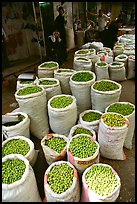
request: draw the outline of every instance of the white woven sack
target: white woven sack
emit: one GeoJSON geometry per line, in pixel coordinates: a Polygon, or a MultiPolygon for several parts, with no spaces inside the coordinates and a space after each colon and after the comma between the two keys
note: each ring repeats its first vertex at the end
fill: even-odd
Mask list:
{"type": "Polygon", "coordinates": [[[32,94],[25,95],[23,96],[19,96],[18,93],[19,90],[15,92],[15,98],[19,105],[20,110],[23,112],[27,113],[29,117],[31,122],[30,123],[30,130],[32,134],[33,135],[37,137],[38,139],[42,139],[45,135],[45,134],[49,133],[48,112],[47,114],[47,101],[45,89],[43,87],[39,87],[43,90],[42,91],[32,94]]]}
{"type": "Polygon", "coordinates": [[[39,193],[35,176],[33,169],[29,163],[29,161],[23,156],[19,154],[11,154],[2,158],[2,162],[4,162],[9,159],[19,159],[23,160],[26,166],[25,172],[24,173],[21,179],[11,184],[2,184],[2,202],[42,202],[39,193]]]}
{"type": "MultiPolygon", "coordinates": [[[[128,149],[132,149],[132,142],[134,134],[135,126],[135,105],[129,102],[118,102],[116,103],[124,104],[128,104],[132,106],[133,106],[134,110],[131,114],[125,116],[129,121],[128,131],[126,137],[125,136],[124,147],[126,147],[128,149]]],[[[109,105],[105,110],[105,112],[108,112],[109,105]]]]}
{"type": "Polygon", "coordinates": [[[123,54],[124,48],[122,47],[114,46],[113,50],[114,56],[115,57],[116,57],[121,54],[123,54]]]}
{"type": "Polygon", "coordinates": [[[69,83],[70,77],[74,72],[75,74],[75,70],[71,69],[63,69],[59,68],[61,69],[54,70],[54,78],[58,79],[60,82],[61,90],[63,94],[72,94],[71,91],[69,83]],[[63,72],[59,72],[59,70],[66,70],[63,72]]]}
{"type": "Polygon", "coordinates": [[[125,49],[123,53],[124,54],[128,56],[131,55],[135,55],[135,49],[125,49]]]}
{"type": "Polygon", "coordinates": [[[2,148],[3,148],[5,144],[11,140],[18,139],[26,141],[29,145],[30,149],[28,153],[24,156],[27,160],[28,158],[28,160],[32,167],[33,166],[34,166],[35,163],[38,155],[38,151],[40,150],[35,150],[34,148],[34,144],[30,139],[23,136],[14,136],[12,137],[7,139],[3,142],[2,143],[2,148]]]}
{"type": "Polygon", "coordinates": [[[62,93],[61,89],[60,82],[58,79],[52,78],[40,78],[36,85],[40,85],[39,86],[44,88],[46,92],[46,95],[48,101],[51,97],[53,97],[54,96],[62,93]],[[46,80],[55,81],[56,83],[57,84],[47,85],[43,85],[39,83],[45,80],[46,80]]]}
{"type": "Polygon", "coordinates": [[[15,116],[19,114],[23,115],[25,118],[19,123],[15,125],[11,126],[7,127],[9,126],[6,126],[2,125],[2,132],[4,133],[4,137],[5,139],[15,136],[21,135],[25,137],[30,138],[30,119],[27,113],[19,111],[20,112],[15,112],[7,113],[7,115],[11,116],[15,116]]]}
{"type": "Polygon", "coordinates": [[[90,71],[91,71],[92,67],[92,64],[91,59],[90,59],[86,57],[74,57],[73,65],[73,69],[77,71],[85,70],[90,71]]]}
{"type": "Polygon", "coordinates": [[[59,153],[56,151],[52,149],[46,145],[45,146],[45,141],[51,137],[56,137],[63,138],[68,144],[68,138],[66,136],[58,134],[50,134],[46,135],[41,141],[41,144],[46,160],[49,165],[50,165],[54,162],[58,161],[59,160],[63,160],[66,155],[67,147],[67,143],[63,150],[59,153]]]}
{"type": "Polygon", "coordinates": [[[69,140],[72,138],[74,133],[77,128],[83,128],[90,131],[91,132],[93,136],[92,136],[96,141],[96,132],[92,129],[81,124],[78,124],[76,125],[71,128],[68,136],[69,140]]]}
{"type": "Polygon", "coordinates": [[[92,165],[92,164],[99,163],[99,156],[100,158],[99,149],[100,147],[98,142],[96,140],[95,141],[93,137],[87,134],[77,134],[73,137],[72,137],[68,143],[67,152],[67,156],[68,160],[77,170],[80,176],[82,175],[86,168],[92,165]],[[81,158],[83,159],[73,156],[72,154],[69,150],[69,146],[71,141],[72,141],[72,139],[77,137],[81,135],[81,136],[84,135],[85,135],[89,137],[92,141],[96,143],[97,147],[96,151],[93,155],[86,158],[81,158]]]}
{"type": "Polygon", "coordinates": [[[96,62],[100,62],[100,57],[99,56],[95,54],[95,56],[94,54],[91,58],[92,65],[91,72],[92,70],[95,74],[95,64],[96,62]]]}
{"type": "Polygon", "coordinates": [[[77,71],[77,73],[87,72],[92,74],[93,75],[93,79],[86,82],[83,82],[73,81],[72,78],[75,73],[70,77],[70,83],[69,81],[71,90],[73,96],[75,96],[77,105],[77,111],[79,116],[79,113],[83,112],[84,110],[92,108],[91,107],[91,98],[90,94],[91,90],[91,85],[95,82],[96,76],[94,73],[95,72],[87,71],[77,71]]]}
{"type": "Polygon", "coordinates": [[[127,75],[127,79],[134,79],[135,77],[135,55],[129,55],[128,58],[128,64],[127,75]]]}
{"type": "Polygon", "coordinates": [[[121,55],[116,56],[114,60],[119,62],[123,62],[125,66],[126,70],[127,68],[127,64],[128,56],[124,54],[119,54],[121,55]],[[120,58],[123,57],[125,58],[120,58]]]}
{"type": "Polygon", "coordinates": [[[91,110],[86,110],[79,114],[79,119],[78,123],[85,127],[89,128],[91,131],[93,129],[96,133],[97,134],[98,134],[99,122],[100,120],[93,121],[91,122],[85,121],[81,118],[87,113],[93,112],[98,113],[102,115],[103,113],[97,110],[93,110],[89,109],[91,110]]]}
{"type": "Polygon", "coordinates": [[[82,57],[86,58],[84,57],[89,58],[90,56],[90,51],[87,49],[80,49],[76,51],[75,51],[74,55],[74,59],[76,57],[82,58],[80,57],[84,58],[82,57]],[[81,51],[84,52],[86,53],[80,53],[81,51]]]}
{"type": "MultiPolygon", "coordinates": [[[[125,66],[123,62],[119,62],[118,61],[119,65],[113,65],[113,62],[109,64],[109,71],[110,79],[114,81],[122,81],[126,80],[126,71],[125,66]]],[[[117,63],[115,60],[114,63],[116,62],[117,63]]]]}
{"type": "Polygon", "coordinates": [[[59,68],[59,64],[57,62],[51,61],[47,61],[49,62],[45,62],[39,65],[38,68],[38,78],[53,78],[54,76],[54,70],[55,70],[59,68]],[[45,67],[41,67],[45,64],[49,64],[50,63],[54,63],[57,65],[55,67],[47,68],[45,67]]]}
{"type": "Polygon", "coordinates": [[[58,134],[62,134],[66,136],[68,136],[70,130],[72,126],[74,126],[76,124],[77,116],[77,111],[76,100],[74,96],[62,94],[60,95],[55,96],[50,99],[49,98],[48,105],[48,109],[49,123],[51,128],[53,132],[58,134]],[[59,96],[68,96],[72,98],[73,100],[73,102],[68,106],[64,108],[52,108],[50,104],[51,100],[56,97],[58,97],[59,96]]]}
{"type": "Polygon", "coordinates": [[[17,80],[16,89],[16,90],[20,90],[18,89],[23,88],[29,85],[33,85],[37,84],[38,80],[38,77],[36,77],[36,79],[32,82],[28,84],[24,84],[20,83],[23,81],[17,80]]]}
{"type": "Polygon", "coordinates": [[[66,161],[57,161],[59,162],[55,162],[48,167],[45,173],[44,178],[44,186],[45,198],[45,202],[79,202],[80,200],[80,187],[78,175],[77,170],[75,168],[70,162],[66,161]],[[68,164],[72,169],[73,167],[74,173],[73,182],[70,188],[69,188],[64,192],[60,194],[58,194],[52,191],[52,190],[48,184],[47,180],[48,176],[48,174],[53,166],[63,164],[61,163],[65,163],[68,164]]]}
{"type": "Polygon", "coordinates": [[[95,54],[96,56],[96,50],[93,48],[89,48],[86,50],[90,51],[90,53],[88,57],[90,60],[95,54]]]}
{"type": "Polygon", "coordinates": [[[82,176],[82,190],[81,201],[79,202],[115,202],[119,195],[121,186],[120,178],[117,173],[110,165],[106,164],[99,163],[97,164],[93,164],[92,166],[87,168],[84,172],[82,176]],[[96,166],[97,165],[106,166],[110,167],[115,175],[119,182],[119,184],[115,190],[115,191],[110,194],[107,196],[100,196],[89,189],[88,184],[87,186],[85,176],[88,171],[94,166],[96,166]]]}
{"type": "Polygon", "coordinates": [[[97,80],[105,79],[109,79],[108,64],[105,62],[96,62],[95,65],[95,73],[97,77],[97,80]],[[105,63],[105,65],[103,66],[99,66],[98,63],[105,63]]]}
{"type": "Polygon", "coordinates": [[[114,81],[110,80],[105,80],[108,81],[112,82],[116,84],[117,84],[119,88],[115,90],[111,91],[99,91],[93,88],[93,87],[96,82],[91,86],[91,95],[92,109],[95,110],[99,110],[100,112],[104,112],[106,107],[112,103],[114,102],[118,102],[121,94],[121,90],[122,88],[121,84],[118,83],[114,81]]]}
{"type": "Polygon", "coordinates": [[[81,48],[84,49],[90,49],[91,42],[87,42],[89,43],[83,44],[81,48]]]}
{"type": "MultiPolygon", "coordinates": [[[[125,124],[123,126],[119,127],[109,126],[104,123],[102,117],[101,117],[99,125],[98,134],[98,140],[100,147],[100,152],[102,156],[109,159],[120,160],[124,160],[126,159],[126,155],[124,154],[123,147],[126,135],[127,135],[128,130],[129,120],[125,117],[123,116],[126,120],[125,124]]],[[[120,115],[122,114],[114,113],[120,115]]],[[[110,112],[110,114],[112,113],[114,112],[110,112]]],[[[108,113],[103,113],[106,114],[108,113]]]]}

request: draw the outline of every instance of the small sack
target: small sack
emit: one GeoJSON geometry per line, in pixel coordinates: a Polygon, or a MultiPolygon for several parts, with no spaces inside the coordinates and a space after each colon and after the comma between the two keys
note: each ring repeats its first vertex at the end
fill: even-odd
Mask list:
{"type": "Polygon", "coordinates": [[[87,110],[83,111],[81,114],[80,112],[79,119],[78,123],[85,127],[89,128],[91,131],[93,129],[96,133],[97,134],[98,133],[99,121],[101,117],[101,116],[103,113],[97,110],[87,110]],[[83,116],[88,113],[93,113],[94,114],[95,113],[100,114],[100,118],[93,121],[89,121],[91,122],[83,120],[83,116]]]}
{"type": "MultiPolygon", "coordinates": [[[[52,163],[47,169],[44,176],[44,189],[45,197],[43,201],[44,202],[79,202],[80,200],[80,188],[79,179],[77,171],[73,165],[70,162],[66,161],[59,161],[52,163]],[[55,166],[61,165],[62,164],[66,164],[72,168],[74,172],[73,182],[71,186],[64,192],[60,194],[55,193],[50,187],[48,183],[48,175],[51,169],[55,166]]],[[[53,176],[54,178],[54,175],[53,176]]]]}
{"type": "Polygon", "coordinates": [[[53,163],[54,162],[61,160],[63,160],[64,159],[66,155],[67,147],[68,138],[66,136],[58,134],[48,134],[41,140],[41,144],[46,160],[49,165],[53,163]],[[56,151],[52,149],[46,145],[45,146],[45,141],[53,137],[58,137],[64,139],[66,141],[66,145],[63,150],[59,153],[56,151]]]}
{"type": "Polygon", "coordinates": [[[24,116],[24,119],[22,121],[15,125],[9,126],[2,125],[2,131],[4,138],[5,139],[15,136],[21,135],[25,137],[30,138],[30,119],[28,115],[28,114],[25,113],[20,111],[15,112],[7,113],[7,115],[15,116],[20,114],[20,115],[24,116]]]}
{"type": "Polygon", "coordinates": [[[29,85],[33,85],[37,84],[38,80],[38,78],[37,76],[35,80],[30,80],[32,81],[26,80],[26,82],[27,83],[23,83],[25,80],[21,81],[22,80],[18,80],[16,86],[16,90],[20,90],[18,89],[25,87],[29,85]]]}
{"type": "Polygon", "coordinates": [[[135,77],[135,55],[129,55],[128,58],[128,64],[127,75],[127,79],[134,79],[135,77]]]}
{"type": "Polygon", "coordinates": [[[63,94],[72,94],[71,91],[69,83],[70,78],[73,73],[75,73],[75,70],[71,69],[63,69],[59,68],[61,69],[54,70],[54,78],[58,79],[60,82],[61,90],[63,94]]]}
{"type": "Polygon", "coordinates": [[[59,64],[57,62],[51,61],[47,61],[49,62],[45,62],[39,65],[38,68],[38,78],[53,78],[54,76],[54,70],[55,70],[59,68],[59,64]]]}
{"type": "Polygon", "coordinates": [[[46,95],[48,101],[51,97],[52,97],[54,96],[62,93],[60,83],[58,79],[52,78],[40,78],[36,85],[40,85],[39,86],[44,88],[46,92],[46,95]],[[41,84],[41,82],[42,82],[45,81],[54,82],[54,84],[41,84]]]}
{"type": "Polygon", "coordinates": [[[81,124],[78,124],[74,126],[70,129],[70,132],[68,136],[69,140],[75,135],[77,134],[81,134],[79,133],[74,134],[76,130],[77,132],[77,129],[85,129],[83,130],[90,132],[85,134],[90,134],[96,141],[96,132],[92,129],[81,124]]]}
{"type": "Polygon", "coordinates": [[[125,66],[123,62],[119,62],[115,61],[109,64],[109,71],[110,79],[116,81],[122,81],[126,80],[126,71],[125,66]]]}
{"type": "MultiPolygon", "coordinates": [[[[18,159],[23,161],[24,162],[26,166],[24,174],[23,173],[22,178],[10,184],[6,184],[2,183],[2,202],[42,202],[38,189],[36,180],[35,175],[33,169],[29,163],[29,161],[23,156],[19,154],[9,154],[11,155],[4,156],[2,159],[2,163],[7,161],[8,160],[18,159]]],[[[3,171],[2,173],[4,173],[3,171]]]]}
{"type": "Polygon", "coordinates": [[[108,64],[104,61],[100,62],[96,62],[95,65],[95,71],[97,78],[97,80],[105,79],[109,79],[108,64]]]}
{"type": "Polygon", "coordinates": [[[74,57],[73,65],[73,69],[77,71],[88,70],[86,71],[91,71],[92,65],[91,59],[90,59],[86,57],[74,57]]]}

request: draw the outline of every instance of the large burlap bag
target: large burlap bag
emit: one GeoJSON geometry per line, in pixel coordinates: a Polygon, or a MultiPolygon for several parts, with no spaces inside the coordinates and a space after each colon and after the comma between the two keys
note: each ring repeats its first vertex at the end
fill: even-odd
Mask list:
{"type": "Polygon", "coordinates": [[[69,95],[65,94],[63,94],[55,96],[50,99],[49,98],[48,105],[48,111],[49,121],[50,127],[54,133],[61,134],[68,136],[69,132],[71,128],[71,127],[75,125],[77,120],[77,109],[76,100],[74,96],[69,95]],[[67,105],[63,108],[55,108],[51,106],[52,99],[53,100],[58,98],[59,97],[67,97],[72,99],[72,103],[68,105],[67,105]]]}
{"type": "MultiPolygon", "coordinates": [[[[109,164],[97,163],[99,164],[94,164],[86,169],[83,174],[82,177],[82,193],[80,202],[115,202],[118,197],[120,192],[121,184],[120,178],[117,173],[112,167],[113,166],[107,165],[109,164]],[[115,176],[118,182],[118,184],[114,190],[112,191],[114,192],[108,193],[110,194],[106,196],[106,195],[103,196],[98,194],[97,192],[96,194],[96,190],[90,190],[90,188],[88,184],[87,185],[86,177],[87,173],[93,168],[96,166],[101,167],[109,167],[115,176]]],[[[103,179],[105,183],[105,179],[103,177],[99,182],[97,179],[97,182],[95,177],[95,182],[96,187],[98,188],[103,181],[103,179]],[[97,184],[98,182],[98,185],[96,185],[97,184]]],[[[108,186],[108,184],[106,184],[106,189],[108,186]]],[[[104,173],[103,171],[102,174],[104,173]]]]}
{"type": "MultiPolygon", "coordinates": [[[[25,95],[18,95],[19,91],[24,88],[22,88],[15,92],[15,98],[19,105],[20,110],[23,112],[27,113],[30,119],[30,130],[32,134],[33,135],[40,139],[42,139],[45,135],[45,134],[49,133],[48,112],[47,114],[47,101],[45,89],[42,87],[36,86],[39,87],[41,91],[38,92],[25,95]]],[[[27,86],[30,87],[34,87],[32,86],[27,86]]]]}
{"type": "Polygon", "coordinates": [[[69,81],[71,90],[73,97],[74,95],[76,99],[78,115],[82,112],[87,109],[90,109],[91,107],[91,98],[90,94],[91,90],[91,85],[95,82],[96,76],[93,72],[89,71],[77,71],[77,72],[73,74],[70,78],[70,83],[69,81]],[[74,80],[74,77],[79,74],[81,75],[86,74],[86,73],[90,75],[91,75],[91,79],[86,81],[85,82],[85,78],[80,80],[81,81],[78,81],[74,80]]]}
{"type": "Polygon", "coordinates": [[[88,70],[86,71],[91,71],[92,67],[92,63],[90,58],[84,57],[74,57],[73,65],[73,69],[77,71],[88,70]]]}
{"type": "MultiPolygon", "coordinates": [[[[128,149],[132,149],[132,142],[134,134],[135,126],[135,105],[129,102],[115,102],[117,103],[113,103],[108,106],[105,110],[105,112],[111,112],[108,110],[110,110],[109,108],[115,104],[115,105],[119,104],[128,105],[132,107],[133,109],[132,113],[126,114],[124,114],[124,115],[129,121],[128,131],[126,137],[125,136],[124,147],[126,147],[128,149]]],[[[121,112],[118,108],[115,112],[119,113],[121,112]]],[[[122,113],[121,114],[123,115],[122,113]]]]}
{"type": "Polygon", "coordinates": [[[95,65],[95,73],[97,77],[97,80],[108,79],[109,79],[108,65],[109,64],[104,61],[100,62],[96,62],[95,65]]]}
{"type": "Polygon", "coordinates": [[[126,71],[125,66],[123,62],[119,62],[115,61],[109,64],[109,71],[110,79],[116,81],[122,81],[126,80],[126,71]]]}
{"type": "MultiPolygon", "coordinates": [[[[25,164],[26,166],[25,171],[21,179],[18,180],[13,183],[9,184],[6,184],[2,183],[2,202],[42,202],[39,193],[35,176],[33,169],[29,163],[29,161],[23,156],[19,154],[11,154],[2,158],[2,163],[7,161],[8,159],[10,160],[17,159],[22,160],[25,164]]],[[[4,172],[1,173],[4,174],[4,172]]],[[[14,175],[14,172],[13,173],[14,175]]]]}
{"type": "Polygon", "coordinates": [[[121,84],[118,83],[114,81],[110,80],[107,80],[103,79],[105,80],[100,80],[95,82],[94,83],[91,87],[91,95],[92,109],[95,110],[99,110],[100,112],[104,112],[106,107],[112,103],[114,102],[118,102],[120,97],[122,87],[121,84]],[[100,83],[101,82],[102,84],[102,81],[104,82],[108,82],[107,81],[117,86],[117,88],[113,90],[104,91],[98,90],[94,88],[96,83],[100,83]]]}
{"type": "Polygon", "coordinates": [[[127,75],[127,79],[134,79],[135,77],[135,55],[129,55],[128,58],[128,62],[127,75]]]}
{"type": "MultiPolygon", "coordinates": [[[[99,125],[98,136],[98,140],[100,147],[100,152],[102,156],[109,159],[120,160],[124,160],[126,159],[126,155],[124,153],[123,148],[125,139],[128,131],[129,121],[127,118],[122,115],[117,113],[110,112],[108,113],[104,113],[101,117],[99,125]],[[112,121],[109,125],[105,123],[103,117],[107,115],[109,114],[113,116],[115,114],[117,117],[119,114],[124,121],[124,125],[120,126],[115,126],[112,121]]],[[[110,119],[107,120],[110,121],[110,119]]],[[[115,121],[116,123],[116,118],[115,121]]]]}

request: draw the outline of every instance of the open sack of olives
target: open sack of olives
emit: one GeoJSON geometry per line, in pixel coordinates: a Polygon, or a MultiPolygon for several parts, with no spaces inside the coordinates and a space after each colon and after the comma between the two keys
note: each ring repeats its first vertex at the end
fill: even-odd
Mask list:
{"type": "Polygon", "coordinates": [[[81,124],[78,124],[76,125],[71,128],[68,136],[69,140],[74,136],[78,134],[86,134],[91,135],[96,141],[96,132],[92,129],[81,124]]]}
{"type": "Polygon", "coordinates": [[[125,138],[124,145],[127,149],[132,149],[132,142],[134,134],[135,126],[135,105],[131,103],[127,102],[115,102],[117,103],[110,104],[105,110],[105,112],[115,112],[121,114],[126,117],[129,121],[129,125],[127,134],[125,138]]]}
{"type": "Polygon", "coordinates": [[[112,103],[114,102],[118,102],[121,94],[121,90],[122,88],[121,84],[118,83],[112,80],[102,79],[103,80],[96,81],[92,84],[91,89],[91,96],[92,108],[93,110],[97,110],[103,112],[104,112],[106,107],[112,103]]]}
{"type": "Polygon", "coordinates": [[[56,161],[65,159],[67,148],[68,138],[66,136],[58,134],[47,134],[41,141],[41,145],[47,162],[49,165],[56,161]]]}
{"type": "Polygon", "coordinates": [[[126,157],[123,150],[124,141],[128,131],[129,121],[126,117],[118,113],[112,112],[109,112],[102,114],[99,125],[98,136],[98,142],[100,146],[100,152],[103,157],[110,159],[121,160],[125,160],[126,158],[126,157]]]}
{"type": "Polygon", "coordinates": [[[26,159],[23,155],[19,154],[9,154],[11,155],[7,155],[2,158],[2,202],[39,202],[43,201],[41,200],[36,181],[35,175],[33,169],[29,163],[28,159],[26,159]]]}
{"type": "Polygon", "coordinates": [[[119,195],[121,186],[120,178],[117,173],[110,165],[106,164],[98,163],[99,164],[94,164],[86,169],[83,174],[82,177],[82,189],[81,202],[115,202],[119,195]]]}
{"type": "Polygon", "coordinates": [[[30,130],[31,134],[35,136],[39,139],[42,139],[45,135],[49,133],[48,115],[47,110],[47,102],[46,93],[44,88],[37,85],[32,85],[30,86],[29,86],[22,88],[15,92],[15,98],[19,105],[20,110],[23,112],[27,113],[30,119],[30,130]]]}
{"type": "Polygon", "coordinates": [[[44,201],[47,202],[79,202],[80,200],[80,188],[79,179],[77,171],[73,165],[70,162],[66,161],[59,161],[51,164],[47,169],[44,176],[44,188],[45,196],[44,201]]]}
{"type": "Polygon", "coordinates": [[[23,136],[14,136],[10,138],[9,138],[2,142],[2,157],[3,157],[10,154],[19,154],[23,155],[27,160],[28,158],[28,160],[32,166],[35,164],[37,158],[38,152],[40,150],[35,150],[34,148],[34,144],[30,139],[23,136]]]}
{"type": "Polygon", "coordinates": [[[21,135],[27,138],[30,138],[30,119],[28,115],[24,112],[20,112],[22,111],[18,112],[11,112],[4,115],[4,116],[8,116],[9,118],[13,116],[17,117],[17,120],[15,121],[8,121],[3,124],[2,127],[3,140],[11,137],[21,135]]]}
{"type": "Polygon", "coordinates": [[[99,145],[97,141],[91,136],[87,134],[78,134],[74,136],[70,139],[70,140],[68,144],[67,150],[67,154],[68,160],[71,164],[75,166],[78,171],[80,175],[84,172],[85,169],[95,163],[98,163],[99,161],[99,145]]]}
{"type": "Polygon", "coordinates": [[[54,70],[54,78],[59,80],[60,82],[61,90],[63,94],[71,94],[71,91],[69,83],[70,77],[74,72],[75,74],[75,70],[70,68],[71,69],[67,69],[61,68],[60,69],[54,70]]]}
{"type": "Polygon", "coordinates": [[[43,63],[38,66],[38,77],[41,78],[46,78],[44,77],[49,78],[55,77],[54,76],[54,70],[55,70],[59,68],[59,64],[57,62],[51,61],[47,61],[49,62],[45,62],[43,63]]]}

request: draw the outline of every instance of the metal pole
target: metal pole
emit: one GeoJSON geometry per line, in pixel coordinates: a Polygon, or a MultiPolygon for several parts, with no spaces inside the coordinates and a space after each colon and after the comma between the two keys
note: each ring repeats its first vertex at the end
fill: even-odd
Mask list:
{"type": "MultiPolygon", "coordinates": [[[[33,7],[34,17],[37,27],[38,25],[38,24],[37,20],[35,6],[33,1],[32,3],[33,7]]],[[[41,47],[39,41],[39,36],[37,35],[38,36],[38,40],[39,50],[41,61],[42,59],[41,47]]]]}

